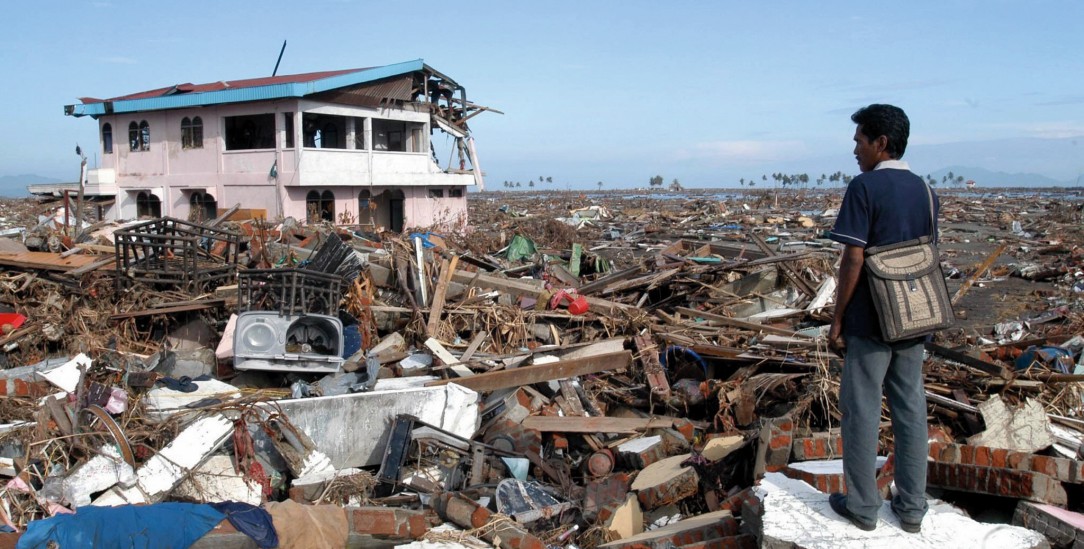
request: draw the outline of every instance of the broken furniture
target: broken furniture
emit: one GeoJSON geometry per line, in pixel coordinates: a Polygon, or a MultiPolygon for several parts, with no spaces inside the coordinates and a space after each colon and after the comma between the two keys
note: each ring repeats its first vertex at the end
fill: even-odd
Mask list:
{"type": "Polygon", "coordinates": [[[178,289],[193,294],[209,291],[222,284],[231,282],[237,271],[239,233],[166,217],[134,225],[125,230],[115,232],[116,286],[118,292],[136,282],[150,285],[158,289],[178,289]]]}

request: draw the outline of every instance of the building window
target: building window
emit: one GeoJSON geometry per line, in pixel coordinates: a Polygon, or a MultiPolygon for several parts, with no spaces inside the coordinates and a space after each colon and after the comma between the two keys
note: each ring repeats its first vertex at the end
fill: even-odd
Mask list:
{"type": "Polygon", "coordinates": [[[322,221],[334,222],[335,216],[335,198],[333,193],[329,190],[322,193],[314,190],[307,193],[306,202],[307,221],[310,223],[318,223],[322,221]]]}
{"type": "Polygon", "coordinates": [[[294,148],[295,144],[294,143],[295,136],[294,135],[294,113],[288,112],[284,114],[284,119],[285,141],[284,148],[294,148]]]}
{"type": "Polygon", "coordinates": [[[346,123],[347,117],[341,116],[304,113],[302,117],[304,146],[309,148],[332,149],[345,149],[346,123]]]}
{"type": "Polygon", "coordinates": [[[463,198],[463,189],[459,188],[453,188],[449,190],[449,198],[463,198]]]}
{"type": "Polygon", "coordinates": [[[363,190],[359,193],[358,204],[358,220],[359,224],[367,225],[372,223],[372,214],[376,208],[376,202],[372,200],[371,194],[369,190],[363,190]]]}
{"type": "Polygon", "coordinates": [[[113,150],[113,141],[112,128],[110,123],[104,123],[101,131],[102,135],[103,154],[112,154],[113,150]]]}
{"type": "Polygon", "coordinates": [[[182,149],[190,149],[203,148],[203,126],[201,118],[197,116],[191,119],[184,117],[181,122],[182,138],[182,149]]]}
{"type": "Polygon", "coordinates": [[[149,124],[145,120],[140,122],[139,128],[140,138],[140,151],[146,151],[150,150],[150,133],[149,124]]]}
{"type": "Polygon", "coordinates": [[[429,198],[444,198],[444,189],[435,189],[431,188],[429,191],[429,198]]]}
{"type": "Polygon", "coordinates": [[[134,121],[132,121],[129,126],[129,131],[130,151],[136,151],[140,150],[140,137],[138,124],[134,121]]]}
{"type": "Polygon", "coordinates": [[[275,125],[274,114],[251,115],[225,117],[225,132],[226,150],[274,149],[275,145],[275,125]]]}
{"type": "Polygon", "coordinates": [[[365,134],[365,118],[357,117],[354,120],[355,127],[354,138],[354,149],[359,150],[365,150],[368,148],[366,143],[365,134]]]}
{"type": "Polygon", "coordinates": [[[197,223],[202,223],[213,219],[217,217],[217,202],[211,194],[195,191],[190,195],[190,204],[189,221],[197,223]]]}
{"type": "Polygon", "coordinates": [[[147,192],[142,191],[138,193],[136,200],[137,208],[137,217],[141,218],[146,217],[158,218],[161,217],[161,200],[156,196],[147,192]]]}
{"type": "Polygon", "coordinates": [[[411,137],[410,150],[413,152],[424,152],[423,148],[423,137],[422,139],[423,132],[421,127],[416,126],[411,128],[411,137]]]}
{"type": "Polygon", "coordinates": [[[373,149],[377,151],[406,152],[425,152],[424,124],[380,119],[372,119],[373,149]]]}

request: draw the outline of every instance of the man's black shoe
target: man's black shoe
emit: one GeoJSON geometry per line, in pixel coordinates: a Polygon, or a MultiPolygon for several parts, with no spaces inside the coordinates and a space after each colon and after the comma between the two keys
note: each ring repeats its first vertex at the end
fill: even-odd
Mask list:
{"type": "Polygon", "coordinates": [[[896,511],[895,506],[891,506],[892,511],[899,520],[901,529],[908,533],[921,533],[921,522],[912,522],[904,520],[902,516],[896,511]]]}
{"type": "Polygon", "coordinates": [[[866,521],[854,514],[846,508],[846,496],[840,493],[832,493],[829,498],[829,502],[832,509],[841,516],[847,519],[855,526],[864,531],[873,531],[876,527],[876,522],[871,523],[866,521]]]}

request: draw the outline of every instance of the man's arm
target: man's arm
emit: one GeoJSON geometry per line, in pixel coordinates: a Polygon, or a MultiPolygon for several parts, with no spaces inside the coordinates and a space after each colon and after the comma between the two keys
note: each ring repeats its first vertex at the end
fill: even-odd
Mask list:
{"type": "Polygon", "coordinates": [[[864,262],[864,250],[861,246],[846,245],[842,255],[838,276],[834,315],[828,336],[828,344],[831,349],[841,353],[845,346],[842,336],[843,315],[854,295],[864,262]]]}

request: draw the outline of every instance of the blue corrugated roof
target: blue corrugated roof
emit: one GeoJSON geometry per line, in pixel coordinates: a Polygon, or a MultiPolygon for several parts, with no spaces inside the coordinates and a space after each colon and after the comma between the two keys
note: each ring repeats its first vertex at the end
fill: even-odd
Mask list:
{"type": "MultiPolygon", "coordinates": [[[[112,101],[112,113],[122,113],[159,110],[242,102],[288,98],[298,98],[313,94],[418,71],[426,68],[422,59],[357,71],[304,82],[277,84],[207,92],[167,95],[157,97],[112,101]]],[[[97,117],[106,114],[106,101],[84,104],[70,105],[65,107],[65,114],[78,117],[83,116],[97,117]]]]}

